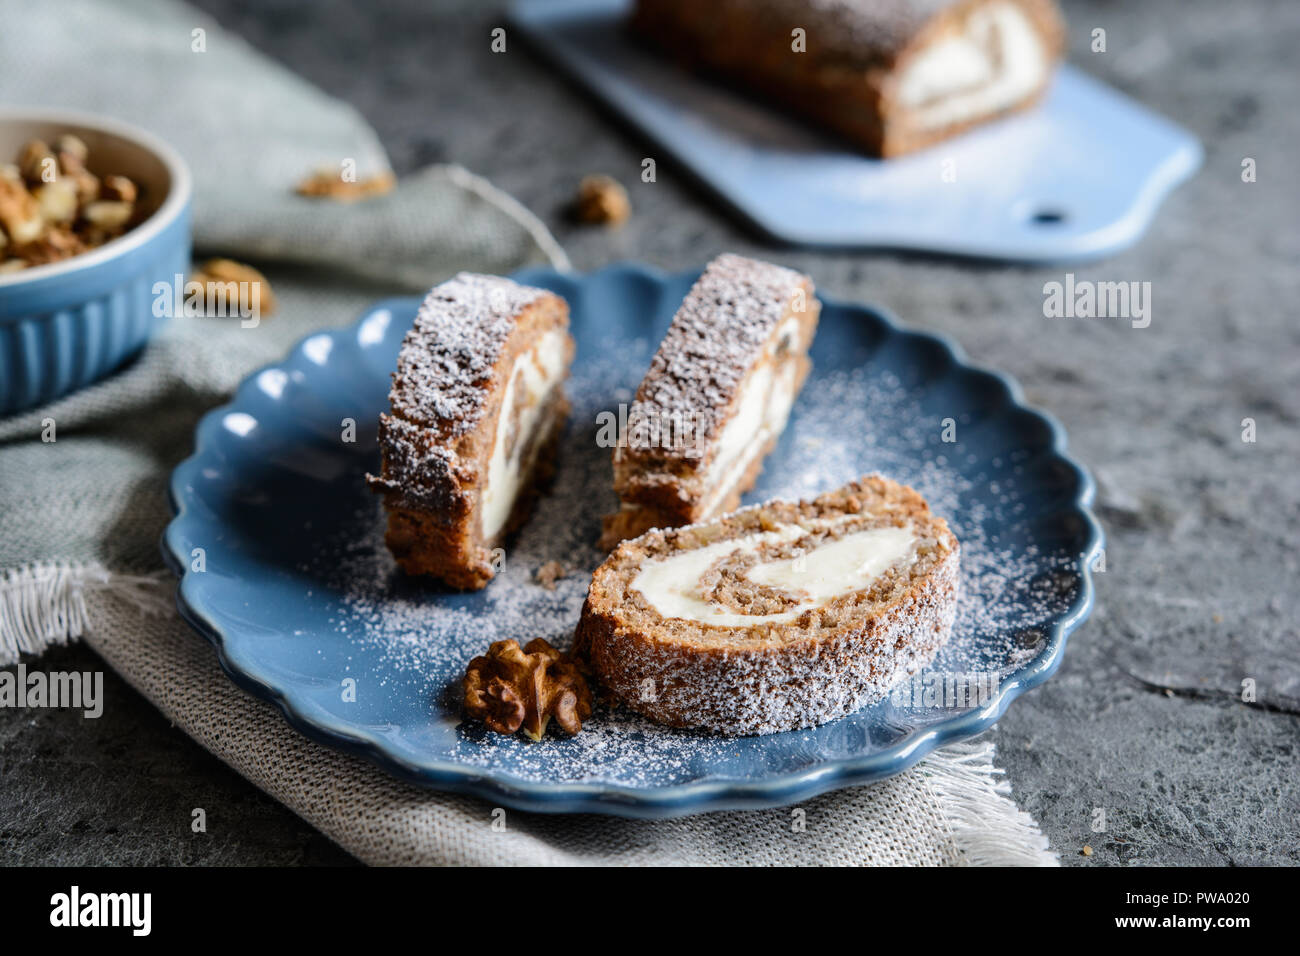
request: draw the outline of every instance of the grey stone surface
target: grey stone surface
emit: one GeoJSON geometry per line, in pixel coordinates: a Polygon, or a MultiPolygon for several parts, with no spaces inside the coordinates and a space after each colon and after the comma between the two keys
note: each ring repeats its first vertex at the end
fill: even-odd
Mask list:
{"type": "MultiPolygon", "coordinates": [[[[1300,292],[1300,197],[1291,170],[1300,142],[1293,58],[1300,45],[1300,5],[1176,0],[1145,4],[1067,3],[1073,62],[1196,131],[1207,145],[1205,168],[1167,201],[1146,240],[1129,252],[1083,267],[1028,268],[876,253],[811,253],[767,247],[724,215],[665,160],[654,185],[639,182],[639,161],[655,152],[511,39],[504,55],[489,52],[488,31],[503,19],[491,4],[410,2],[347,5],[306,0],[199,0],[220,21],[322,87],[356,104],[378,129],[400,172],[434,161],[458,161],[515,194],[548,222],[582,270],[626,257],[682,269],[726,249],[772,257],[812,273],[821,290],[885,305],[908,323],[954,335],[976,361],[1002,368],[1022,381],[1029,398],[1065,423],[1074,452],[1103,479],[1098,509],[1110,539],[1093,618],[1075,635],[1058,676],[1013,705],[996,732],[1003,764],[1021,805],[1038,819],[1067,864],[1300,863],[1300,774],[1296,774],[1300,653],[1295,537],[1299,512],[1300,325],[1292,314],[1300,292]],[[1146,330],[1113,321],[1043,318],[1043,285],[1069,271],[1088,279],[1151,281],[1154,321],[1146,330]],[[631,189],[634,219],[617,232],[570,226],[561,211],[580,177],[595,170],[615,175],[631,189]],[[1107,53],[1088,51],[1093,27],[1107,30],[1107,53]],[[1246,678],[1255,680],[1261,707],[1239,700],[1246,678]],[[1242,158],[1258,161],[1258,183],[1241,182],[1242,158]],[[1244,418],[1255,419],[1258,440],[1242,442],[1244,418]],[[1105,811],[1105,832],[1092,830],[1098,808],[1105,811]]],[[[64,712],[0,712],[0,862],[337,863],[346,856],[191,743],[110,674],[106,716],[95,722],[64,712]],[[208,812],[209,833],[199,838],[189,831],[191,809],[208,812]]],[[[76,648],[49,658],[50,668],[97,668],[93,654],[76,648]]]]}

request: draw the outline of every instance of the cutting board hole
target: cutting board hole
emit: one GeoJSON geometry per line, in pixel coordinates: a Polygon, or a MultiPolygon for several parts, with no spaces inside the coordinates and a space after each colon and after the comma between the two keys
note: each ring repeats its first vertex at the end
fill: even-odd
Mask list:
{"type": "Polygon", "coordinates": [[[1069,217],[1065,211],[1057,208],[1044,207],[1033,211],[1030,217],[1030,222],[1039,226],[1057,226],[1066,222],[1069,217]]]}

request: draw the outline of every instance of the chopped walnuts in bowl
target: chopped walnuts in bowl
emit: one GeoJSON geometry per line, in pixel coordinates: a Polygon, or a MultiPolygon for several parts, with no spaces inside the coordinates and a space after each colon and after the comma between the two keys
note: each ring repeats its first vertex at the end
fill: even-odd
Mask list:
{"type": "Polygon", "coordinates": [[[190,267],[193,180],[182,154],[151,132],[110,117],[58,109],[0,106],[0,416],[42,405],[121,368],[171,316],[171,309],[159,309],[160,288],[175,286],[190,267]]]}
{"type": "Polygon", "coordinates": [[[101,170],[102,176],[90,170],[90,152],[83,139],[66,132],[49,143],[36,138],[25,142],[12,163],[0,163],[0,276],[36,266],[57,262],[93,249],[122,234],[137,223],[139,191],[137,184],[121,173],[101,170]]]}

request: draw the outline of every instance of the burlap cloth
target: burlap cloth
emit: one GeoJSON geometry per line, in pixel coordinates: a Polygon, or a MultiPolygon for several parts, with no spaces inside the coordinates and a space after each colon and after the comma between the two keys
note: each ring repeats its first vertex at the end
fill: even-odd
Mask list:
{"type": "Polygon", "coordinates": [[[174,583],[161,569],[158,539],[169,517],[165,487],[171,468],[191,451],[194,423],[252,368],[283,355],[291,343],[316,328],[347,324],[375,297],[430,285],[459,268],[502,273],[538,260],[566,267],[562,252],[538,220],[484,181],[456,167],[435,167],[407,177],[391,196],[350,207],[295,198],[291,186],[312,169],[354,159],[362,175],[388,168],[375,134],[353,110],[310,87],[188,7],[162,0],[64,0],[56,5],[0,0],[0,61],[5,67],[3,105],[51,105],[105,113],[151,128],[179,148],[195,171],[195,247],[256,262],[267,271],[280,303],[278,313],[249,330],[228,319],[174,319],[136,362],[110,379],[42,408],[0,420],[0,665],[80,637],[192,738],[363,861],[379,864],[928,864],[1056,862],[1034,822],[1016,808],[984,742],[949,748],[890,781],[805,801],[802,811],[722,812],[663,822],[508,812],[506,829],[493,828],[489,803],[410,787],[362,761],[314,744],[291,730],[274,709],[241,693],[221,672],[210,649],[173,610],[174,583]],[[58,83],[49,82],[49,63],[95,63],[95,70],[60,71],[58,83]],[[40,441],[42,419],[57,422],[57,441],[40,441]],[[195,30],[203,30],[203,52],[194,51],[195,30]]]}

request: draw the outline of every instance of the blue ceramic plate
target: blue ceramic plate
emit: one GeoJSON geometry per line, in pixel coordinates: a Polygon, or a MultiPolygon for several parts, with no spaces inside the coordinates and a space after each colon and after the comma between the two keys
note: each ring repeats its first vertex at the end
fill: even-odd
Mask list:
{"type": "Polygon", "coordinates": [[[518,279],[555,290],[569,301],[578,349],[569,390],[574,403],[554,485],[506,553],[499,577],[475,595],[448,592],[397,573],[382,543],[382,513],[361,478],[377,466],[375,431],[402,336],[414,318],[416,298],[381,302],[350,328],[310,335],[286,359],[246,379],[230,403],[206,415],[197,429],[196,452],[175,470],[170,489],[176,516],[165,533],[164,553],[180,577],[180,612],[216,647],[223,667],[239,685],[279,706],[293,726],[318,741],[370,758],[404,779],[528,810],[661,817],[713,809],[772,806],[898,773],[936,747],[989,728],[1018,694],[1046,679],[1059,664],[1067,636],[1086,616],[1093,600],[1088,565],[1102,538],[1089,509],[1093,484],[1065,454],[1061,427],[1024,405],[1013,381],[966,364],[956,347],[933,335],[901,329],[872,307],[826,301],[812,353],[815,367],[750,502],[773,496],[811,496],[873,469],[915,485],[949,521],[963,544],[963,595],[952,640],[926,673],[877,705],[818,728],[755,738],[727,739],[660,728],[621,711],[600,712],[576,738],[551,737],[540,743],[495,735],[460,719],[459,680],[466,662],[494,639],[543,637],[567,646],[599,554],[593,547],[602,514],[614,507],[608,448],[599,447],[597,415],[628,401],[677,305],[698,273],[670,276],[626,264],[583,277],[527,270],[518,279]],[[535,581],[537,568],[558,559],[569,572],[551,591],[535,581]]]}
{"type": "Polygon", "coordinates": [[[1200,167],[1203,151],[1194,136],[1138,103],[1069,66],[1062,67],[1041,106],[989,124],[918,153],[884,161],[872,159],[762,103],[705,80],[640,47],[624,26],[631,0],[515,0],[510,17],[538,50],[604,101],[761,232],[784,242],[807,246],[900,248],[988,258],[1036,261],[1084,260],[1111,254],[1139,240],[1166,194],[1200,167]]]}

